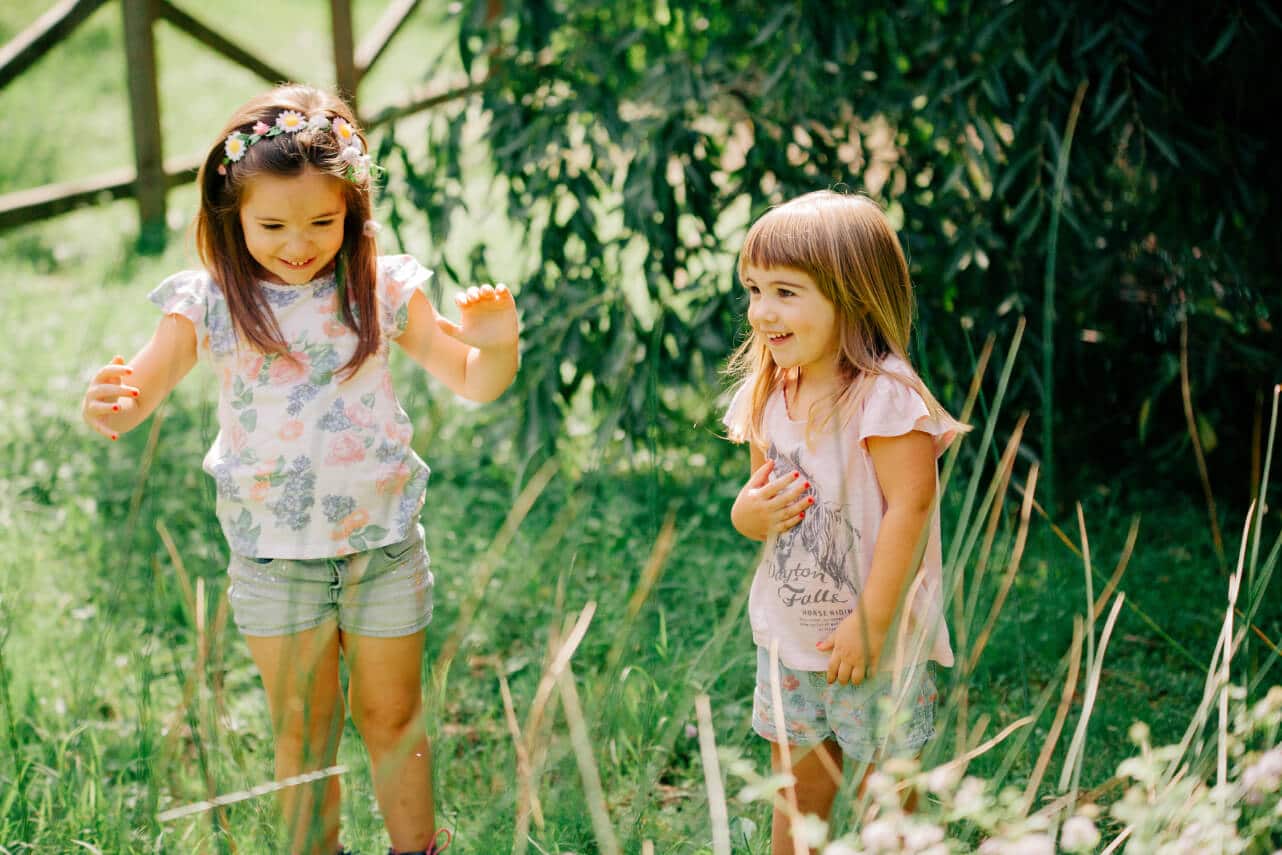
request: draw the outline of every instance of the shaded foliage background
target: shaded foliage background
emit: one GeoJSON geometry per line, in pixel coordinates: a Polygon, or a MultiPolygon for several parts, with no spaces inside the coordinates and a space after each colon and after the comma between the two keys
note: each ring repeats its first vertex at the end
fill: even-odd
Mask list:
{"type": "MultiPolygon", "coordinates": [[[[1266,392],[1279,378],[1277,197],[1282,184],[1266,127],[1279,110],[1273,52],[1282,23],[1266,1],[1215,5],[1064,2],[757,3],[686,0],[476,4],[460,31],[459,54],[466,69],[491,75],[474,102],[431,125],[428,157],[401,155],[410,177],[393,225],[417,205],[442,236],[455,200],[440,188],[458,173],[463,128],[480,117],[492,166],[505,182],[509,218],[527,229],[538,258],[520,286],[529,346],[519,381],[526,450],[548,446],[577,395],[591,397],[602,437],[636,438],[711,414],[718,369],[740,333],[743,313],[731,267],[744,227],[769,205],[811,189],[842,185],[886,203],[908,251],[920,303],[915,358],[942,401],[958,404],[979,343],[992,331],[1005,341],[1019,316],[1028,316],[1030,350],[1012,384],[1013,410],[1031,409],[1034,455],[1048,439],[1072,467],[1060,466],[1061,487],[1081,487],[1105,474],[1197,484],[1180,387],[1180,330],[1187,323],[1191,389],[1200,439],[1233,501],[1247,497],[1252,440],[1266,392]],[[1057,161],[1072,127],[1058,228],[1052,229],[1057,161]]],[[[486,278],[480,250],[460,279],[486,278]]]]}

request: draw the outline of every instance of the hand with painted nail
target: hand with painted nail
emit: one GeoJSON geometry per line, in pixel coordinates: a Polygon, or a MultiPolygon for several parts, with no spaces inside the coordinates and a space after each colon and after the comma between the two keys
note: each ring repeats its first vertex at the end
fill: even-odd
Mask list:
{"type": "Polygon", "coordinates": [[[794,472],[771,478],[774,462],[768,460],[751,475],[737,496],[731,515],[735,528],[750,539],[763,540],[770,535],[782,533],[802,522],[806,509],[814,503],[809,482],[794,472]]]}
{"type": "Polygon", "coordinates": [[[116,356],[109,364],[102,367],[93,376],[82,403],[82,414],[87,424],[102,435],[115,441],[121,432],[115,424],[116,417],[128,413],[136,408],[140,390],[126,381],[132,372],[122,356],[116,356]]]}
{"type": "Polygon", "coordinates": [[[465,344],[480,349],[517,347],[519,335],[519,324],[513,295],[505,285],[492,286],[487,284],[480,287],[472,286],[454,297],[461,314],[460,323],[456,324],[443,317],[437,316],[437,322],[442,331],[465,344]]]}

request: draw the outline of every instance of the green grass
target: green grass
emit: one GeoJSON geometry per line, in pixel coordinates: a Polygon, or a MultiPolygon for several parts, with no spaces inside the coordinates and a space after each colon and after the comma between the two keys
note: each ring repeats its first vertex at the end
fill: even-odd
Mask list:
{"type": "MultiPolygon", "coordinates": [[[[153,457],[146,453],[152,423],[109,445],[81,425],[77,404],[90,371],[116,353],[132,354],[157,322],[144,294],[165,275],[194,261],[182,235],[195,203],[190,187],[170,194],[174,233],[163,255],[138,256],[133,205],[120,202],[0,234],[0,316],[7,355],[0,367],[0,709],[0,846],[10,850],[134,852],[228,851],[211,814],[161,825],[157,812],[271,779],[271,741],[263,693],[242,640],[224,620],[226,547],[214,521],[212,487],[198,463],[214,434],[211,376],[199,367],[165,406],[153,457]],[[157,529],[162,526],[174,537],[183,572],[170,558],[157,529]],[[202,604],[184,593],[184,572],[202,604]]],[[[727,512],[748,469],[746,454],[719,441],[706,423],[664,437],[656,455],[575,445],[497,563],[470,625],[458,621],[483,558],[521,486],[501,404],[479,410],[457,406],[408,365],[397,363],[398,387],[415,422],[416,445],[435,470],[423,518],[437,576],[437,611],[428,641],[429,711],[441,823],[458,831],[457,852],[500,853],[511,848],[516,815],[516,761],[501,702],[499,675],[507,679],[524,726],[551,644],[590,601],[596,614],[572,661],[611,820],[626,852],[651,839],[660,853],[709,852],[711,836],[698,743],[688,733],[697,693],[710,694],[717,740],[765,769],[769,751],[749,730],[754,658],[742,600],[757,548],[733,532],[727,512]],[[631,622],[627,610],[666,515],[672,513],[676,539],[661,576],[631,622]],[[446,673],[436,662],[454,630],[463,630],[461,648],[446,673]]],[[[1125,733],[1135,719],[1149,722],[1156,744],[1178,740],[1199,697],[1226,599],[1200,506],[1140,485],[1108,485],[1083,501],[1099,590],[1121,553],[1133,513],[1142,513],[1139,540],[1121,589],[1160,629],[1127,607],[1108,647],[1081,780],[1085,789],[1104,785],[1132,750],[1125,733]]],[[[969,725],[987,715],[989,735],[1033,710],[1044,691],[1053,699],[1020,752],[997,749],[974,762],[972,771],[1024,781],[1045,738],[1062,681],[1058,668],[1086,599],[1082,562],[1037,519],[1013,589],[977,669],[967,682],[969,725]]],[[[118,10],[102,10],[52,58],[0,94],[4,114],[43,118],[10,125],[29,156],[0,163],[0,192],[128,164],[118,10]]],[[[261,87],[253,78],[190,51],[184,37],[170,32],[161,39],[165,127],[172,154],[198,150],[228,111],[261,87]]],[[[554,701],[538,743],[547,750],[539,791],[547,823],[531,832],[531,852],[598,851],[561,706],[554,701]]],[[[220,25],[280,63],[323,78],[328,48],[321,5],[236,3],[220,5],[220,25]]],[[[349,726],[343,745],[345,842],[366,854],[386,846],[359,740],[349,726]]],[[[429,12],[371,80],[369,101],[390,100],[420,66],[419,44],[444,42],[429,12]]],[[[225,813],[238,852],[275,851],[271,799],[241,801],[225,813]]],[[[976,599],[985,615],[1017,526],[1018,496],[1006,499],[989,575],[976,599]]],[[[757,828],[735,851],[768,851],[766,804],[730,802],[733,828],[757,828]]],[[[972,436],[943,509],[947,548],[979,441],[972,436]]],[[[495,233],[484,179],[463,188],[476,214],[457,234],[495,233]]],[[[0,8],[0,39],[37,16],[44,4],[18,3],[0,8]]],[[[1077,696],[1041,793],[1051,795],[1082,700],[1077,696]]],[[[411,238],[428,263],[471,247],[470,238],[433,248],[420,227],[411,238]]],[[[524,256],[492,241],[499,274],[515,277],[524,256]]],[[[1277,608],[1257,621],[1270,639],[1282,637],[1277,608]]],[[[949,730],[927,757],[944,760],[955,745],[949,730]]],[[[940,680],[952,702],[961,696],[955,672],[940,680]]],[[[379,6],[365,1],[356,10],[366,24],[379,6]]],[[[1266,538],[1275,536],[1280,517],[1266,517],[1266,538]]],[[[1257,643],[1256,668],[1272,664],[1257,643]]],[[[1072,518],[1057,521],[1079,540],[1072,518]]]]}

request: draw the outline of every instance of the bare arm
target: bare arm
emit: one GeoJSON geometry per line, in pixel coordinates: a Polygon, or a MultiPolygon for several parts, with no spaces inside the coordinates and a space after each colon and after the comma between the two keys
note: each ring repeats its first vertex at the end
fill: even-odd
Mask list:
{"type": "Polygon", "coordinates": [[[161,320],[150,341],[127,363],[120,356],[96,372],[82,402],[82,415],[90,426],[103,435],[113,440],[131,430],[147,418],[191,369],[197,360],[195,330],[190,320],[177,314],[166,314],[161,320]]]}
{"type": "Polygon", "coordinates": [[[918,569],[914,559],[930,520],[936,493],[936,475],[933,437],[923,432],[914,431],[897,437],[870,437],[867,441],[877,478],[887,506],[878,530],[870,572],[855,609],[829,638],[820,644],[819,650],[832,651],[828,669],[828,682],[861,683],[866,673],[876,669],[887,636],[908,586],[918,569]]]}
{"type": "Polygon", "coordinates": [[[510,384],[516,373],[519,357],[519,326],[512,294],[501,285],[497,290],[487,285],[483,289],[473,288],[456,298],[462,312],[462,325],[456,325],[441,317],[424,294],[415,291],[408,304],[408,321],[404,331],[396,341],[409,356],[456,394],[473,401],[486,402],[496,399],[510,384]]]}

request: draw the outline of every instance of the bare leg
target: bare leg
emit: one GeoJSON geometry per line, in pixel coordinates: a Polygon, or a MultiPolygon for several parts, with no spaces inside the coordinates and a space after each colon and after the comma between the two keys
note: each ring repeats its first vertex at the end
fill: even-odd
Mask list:
{"type": "Polygon", "coordinates": [[[430,751],[423,719],[421,668],[425,632],[421,631],[407,637],[383,638],[342,633],[342,644],[350,671],[349,696],[352,717],[364,741],[373,767],[375,792],[395,851],[420,851],[429,847],[435,833],[430,751]]]}
{"type": "MultiPolygon", "coordinates": [[[[814,814],[825,820],[829,817],[834,799],[841,783],[839,776],[835,781],[829,770],[829,765],[840,771],[843,760],[842,752],[834,740],[811,746],[789,746],[793,773],[796,783],[790,790],[794,793],[798,810],[803,814],[814,814]],[[825,753],[831,764],[823,762],[819,752],[825,753]]],[[[811,851],[794,843],[791,833],[791,822],[786,812],[776,807],[773,813],[772,832],[772,855],[802,855],[811,851]]],[[[772,743],[772,768],[775,773],[783,772],[781,753],[778,744],[772,743]]]]}
{"type": "MultiPolygon", "coordinates": [[[[275,742],[275,775],[280,779],[334,765],[341,736],[344,711],[338,669],[339,648],[336,625],[330,623],[288,636],[265,637],[245,636],[266,688],[275,742]]],[[[340,816],[340,788],[337,776],[280,791],[279,802],[289,832],[290,852],[294,855],[330,855],[337,851],[340,816]]]]}

